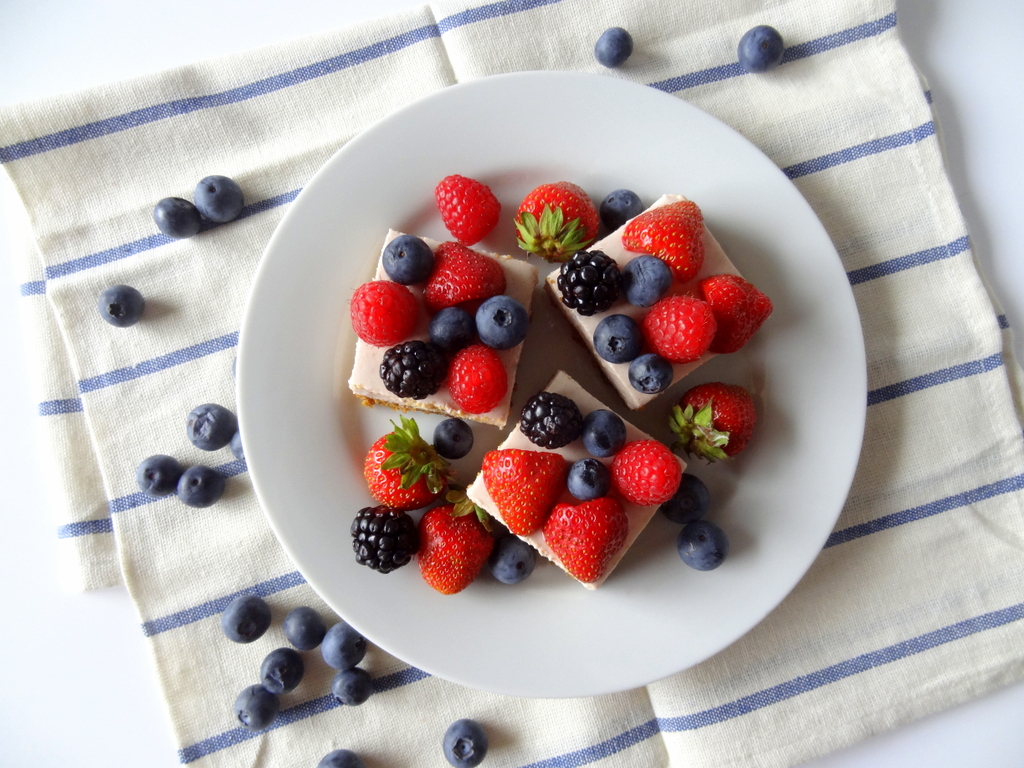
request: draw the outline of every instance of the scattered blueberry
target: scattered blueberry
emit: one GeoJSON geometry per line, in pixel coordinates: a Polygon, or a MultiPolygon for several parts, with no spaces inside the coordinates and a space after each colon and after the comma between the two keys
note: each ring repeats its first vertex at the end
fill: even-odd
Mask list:
{"type": "Polygon", "coordinates": [[[632,361],[640,354],[643,344],[643,336],[639,325],[628,315],[614,314],[604,317],[594,330],[593,341],[595,350],[602,359],[612,363],[624,363],[632,361]]]}
{"type": "Polygon", "coordinates": [[[240,431],[236,431],[229,443],[232,454],[238,459],[244,460],[244,449],[242,443],[240,431]]]}
{"type": "Polygon", "coordinates": [[[645,394],[657,394],[668,388],[672,382],[673,370],[669,362],[655,353],[645,353],[636,358],[631,362],[628,373],[630,384],[638,391],[645,394]]]}
{"type": "Polygon", "coordinates": [[[333,668],[339,670],[350,669],[360,662],[366,653],[366,639],[346,622],[340,621],[328,630],[321,643],[321,651],[324,661],[333,668]]]}
{"type": "Polygon", "coordinates": [[[183,472],[183,468],[177,460],[172,457],[158,454],[146,458],[138,466],[136,470],[136,480],[141,491],[149,496],[160,497],[170,495],[176,490],[178,482],[183,472]]]}
{"type": "Polygon", "coordinates": [[[624,29],[620,27],[613,27],[604,31],[595,43],[594,54],[598,62],[604,66],[611,68],[620,66],[628,59],[633,50],[633,41],[631,35],[624,29]]]}
{"type": "Polygon", "coordinates": [[[203,465],[195,465],[185,470],[179,480],[177,487],[177,493],[180,500],[189,507],[203,508],[211,506],[221,498],[225,489],[225,478],[215,470],[203,465]]]}
{"type": "Polygon", "coordinates": [[[627,301],[634,306],[643,307],[653,306],[670,289],[673,278],[671,269],[662,259],[649,255],[642,255],[627,262],[622,272],[622,280],[623,292],[627,301]]]}
{"type": "Polygon", "coordinates": [[[251,730],[257,731],[265,729],[273,722],[279,712],[280,704],[278,696],[268,691],[261,685],[256,684],[248,687],[241,692],[234,703],[234,712],[240,723],[251,730]]]}
{"type": "Polygon", "coordinates": [[[628,221],[641,213],[644,209],[640,197],[632,191],[627,189],[619,189],[612,192],[603,199],[599,207],[600,218],[605,227],[610,231],[616,230],[628,221]]]}
{"type": "Polygon", "coordinates": [[[302,606],[291,610],[286,616],[283,623],[283,631],[287,640],[298,650],[309,651],[320,645],[327,631],[326,625],[319,613],[310,607],[302,606]]]}
{"type": "Polygon", "coordinates": [[[349,706],[358,706],[365,702],[372,693],[372,679],[366,671],[358,667],[353,667],[339,671],[334,677],[331,686],[332,693],[341,704],[349,706]]]}
{"type": "Polygon", "coordinates": [[[412,235],[400,235],[389,242],[382,253],[382,264],[386,274],[392,281],[404,285],[409,285],[426,281],[432,271],[434,263],[434,254],[428,245],[421,239],[412,235]]]}
{"type": "Polygon", "coordinates": [[[448,459],[460,459],[467,455],[473,446],[474,440],[472,429],[465,421],[455,418],[442,420],[436,427],[433,434],[433,446],[442,457],[448,459]]]}
{"type": "Polygon", "coordinates": [[[203,450],[214,451],[229,445],[238,428],[237,418],[233,412],[223,406],[211,403],[207,403],[197,407],[190,412],[187,419],[187,435],[192,444],[203,450]]]}
{"type": "Polygon", "coordinates": [[[190,238],[199,232],[202,222],[200,212],[193,203],[185,199],[174,197],[169,197],[160,200],[153,209],[153,219],[161,233],[169,237],[177,239],[190,238]]]}
{"type": "Polygon", "coordinates": [[[293,690],[300,682],[304,673],[304,665],[301,655],[292,648],[282,647],[271,651],[263,660],[260,671],[262,686],[272,693],[279,694],[293,690]]]}
{"type": "Polygon", "coordinates": [[[599,409],[589,413],[584,419],[581,437],[585,448],[593,456],[604,458],[613,457],[626,442],[626,431],[624,422],[618,415],[608,409],[599,409]]]}
{"type": "Polygon", "coordinates": [[[219,175],[213,175],[204,178],[197,184],[193,195],[196,207],[201,215],[212,222],[225,223],[236,219],[241,212],[244,203],[242,190],[235,180],[219,175]]]}
{"type": "Polygon", "coordinates": [[[522,304],[507,295],[497,295],[486,300],[478,308],[475,317],[477,334],[482,342],[489,347],[499,350],[511,349],[522,342],[526,336],[529,324],[528,314],[522,304]]]}
{"type": "Polygon", "coordinates": [[[784,52],[784,45],[783,40],[779,32],[771,26],[759,25],[747,31],[740,39],[737,51],[740,66],[748,72],[765,72],[775,67],[781,62],[784,52]]]}
{"type": "Polygon", "coordinates": [[[680,524],[685,524],[701,518],[707,513],[710,505],[710,496],[707,487],[701,479],[688,473],[684,473],[677,491],[671,499],[661,505],[660,510],[670,521],[680,524]]]}
{"type": "Polygon", "coordinates": [[[607,495],[610,488],[610,473],[606,465],[594,458],[587,458],[575,462],[570,468],[567,478],[567,487],[571,495],[581,501],[587,501],[607,495]]]}
{"type": "Polygon", "coordinates": [[[357,754],[347,749],[339,749],[331,752],[323,757],[316,768],[365,768],[364,764],[357,754]]]}
{"type": "Polygon", "coordinates": [[[515,584],[521,582],[531,575],[536,565],[536,550],[517,536],[509,532],[496,539],[494,546],[488,560],[488,566],[493,576],[499,581],[506,584],[515,584]]]}
{"type": "Polygon", "coordinates": [[[469,719],[460,719],[451,724],[444,735],[443,744],[444,755],[450,764],[455,768],[473,768],[481,763],[485,757],[488,749],[488,737],[482,726],[476,721],[469,719]]]}
{"type": "Polygon", "coordinates": [[[694,520],[684,525],[677,538],[677,548],[680,556],[685,563],[697,570],[706,571],[717,568],[727,556],[729,549],[729,541],[724,531],[717,525],[707,520],[694,520]]]}
{"type": "Polygon", "coordinates": [[[436,313],[430,321],[429,330],[429,336],[431,341],[447,352],[455,352],[471,344],[475,338],[476,332],[476,323],[474,317],[462,307],[447,307],[436,313]]]}
{"type": "Polygon", "coordinates": [[[114,285],[104,290],[98,298],[97,307],[100,314],[108,323],[117,327],[128,327],[137,323],[142,316],[145,306],[145,300],[141,293],[133,287],[125,285],[114,285]]]}
{"type": "Polygon", "coordinates": [[[269,627],[271,622],[271,611],[266,602],[258,596],[252,595],[242,595],[233,599],[227,606],[221,615],[221,628],[227,638],[238,643],[249,643],[261,637],[269,627]]]}

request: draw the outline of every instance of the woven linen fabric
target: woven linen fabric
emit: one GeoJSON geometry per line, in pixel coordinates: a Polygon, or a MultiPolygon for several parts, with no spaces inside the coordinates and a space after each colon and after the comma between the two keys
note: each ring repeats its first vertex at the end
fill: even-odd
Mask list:
{"type": "Polygon", "coordinates": [[[182,762],[204,766],[309,766],[340,746],[358,751],[369,766],[442,766],[440,736],[454,719],[473,716],[491,732],[491,766],[791,766],[1017,680],[1024,674],[1024,592],[1022,576],[1024,457],[1020,376],[1006,322],[978,272],[968,233],[945,173],[930,97],[900,43],[892,0],[636,2],[518,0],[475,5],[444,1],[311,38],[0,111],[0,157],[24,225],[20,292],[50,476],[68,586],[82,590],[123,581],[130,591],[165,694],[182,762]],[[675,94],[740,130],[794,180],[827,229],[845,266],[861,315],[868,360],[867,424],[862,455],[848,501],[823,552],[790,596],[749,634],[705,663],[642,689],[590,699],[530,700],[487,694],[432,677],[372,647],[363,665],[374,678],[375,694],[361,707],[341,707],[329,693],[332,672],[315,652],[304,654],[308,673],[270,729],[256,734],[238,726],[230,706],[270,650],[285,644],[280,621],[290,608],[307,604],[334,618],[278,546],[258,507],[243,460],[196,451],[183,436],[183,415],[203,401],[234,405],[232,365],[249,280],[272,230],[306,181],[349,138],[398,107],[453,83],[531,68],[604,72],[675,94]],[[152,202],[171,194],[188,198],[197,180],[214,171],[238,179],[248,198],[241,219],[178,242],[154,232],[152,202]],[[153,453],[170,453],[185,463],[214,463],[228,478],[226,496],[211,510],[190,510],[173,498],[147,498],[135,487],[134,466],[153,453]],[[220,633],[219,612],[242,592],[265,596],[275,617],[268,635],[249,645],[228,644],[220,633]],[[781,29],[788,45],[782,65],[766,75],[745,75],[736,62],[736,40],[759,22],[781,29]],[[148,297],[144,323],[115,330],[96,318],[96,296],[113,282],[135,285],[148,297]],[[604,71],[592,58],[592,40],[613,24],[631,30],[636,52],[622,68],[604,71]]]}

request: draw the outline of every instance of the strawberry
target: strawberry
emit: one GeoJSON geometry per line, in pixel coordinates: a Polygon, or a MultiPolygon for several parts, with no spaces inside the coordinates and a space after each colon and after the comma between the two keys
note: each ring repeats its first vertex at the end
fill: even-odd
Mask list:
{"type": "Polygon", "coordinates": [[[677,405],[673,407],[669,425],[679,440],[673,444],[673,450],[681,450],[705,459],[710,462],[734,456],[743,450],[751,437],[756,421],[756,413],[752,397],[744,387],[716,382],[711,382],[695,386],[685,392],[677,405]]]}
{"type": "Polygon", "coordinates": [[[458,243],[450,241],[439,244],[434,253],[434,266],[424,290],[424,299],[431,313],[469,301],[488,298],[505,292],[506,285],[505,273],[496,260],[458,243]]]}
{"type": "Polygon", "coordinates": [[[678,459],[664,444],[651,438],[627,443],[616,455],[612,463],[611,472],[613,488],[630,503],[642,506],[661,504],[670,499],[678,489],[682,475],[682,467],[678,459]]]}
{"type": "Polygon", "coordinates": [[[709,304],[716,320],[717,330],[710,346],[710,351],[718,353],[730,353],[742,348],[774,310],[769,298],[750,283],[742,278],[734,275],[723,274],[712,276],[700,281],[699,286],[705,301],[709,304]]]}
{"type": "Polygon", "coordinates": [[[657,256],[668,264],[677,280],[686,281],[694,278],[701,267],[704,259],[703,228],[703,216],[696,204],[687,200],[667,204],[640,214],[627,224],[622,236],[623,246],[629,251],[657,256]]]}
{"type": "Polygon", "coordinates": [[[357,288],[350,302],[350,316],[353,328],[358,338],[371,345],[381,347],[390,347],[404,340],[413,333],[417,325],[419,309],[415,297],[406,286],[386,280],[379,280],[365,283],[357,288]]]}
{"type": "Polygon", "coordinates": [[[599,212],[585,191],[577,185],[565,181],[554,183],[542,184],[530,192],[520,204],[515,221],[517,231],[519,247],[553,262],[563,262],[588,245],[596,238],[599,225],[599,212]]]}
{"type": "Polygon", "coordinates": [[[673,295],[659,300],[642,320],[642,332],[650,348],[659,355],[674,364],[681,364],[695,361],[707,352],[716,332],[717,326],[713,312],[707,303],[689,295],[673,295]]]}
{"type": "Polygon", "coordinates": [[[544,539],[569,573],[581,582],[590,583],[598,581],[604,574],[611,559],[623,546],[627,538],[629,526],[627,517],[620,502],[612,497],[606,496],[574,506],[567,504],[557,504],[543,527],[544,539]]]}
{"type": "Polygon", "coordinates": [[[517,449],[501,449],[488,452],[484,457],[481,471],[486,489],[497,507],[501,519],[511,532],[517,535],[528,535],[539,529],[564,489],[568,466],[567,462],[560,454],[548,452],[517,449]]]}
{"type": "Polygon", "coordinates": [[[364,474],[371,496],[381,504],[398,510],[409,510],[420,509],[436,499],[447,489],[447,482],[451,473],[447,461],[438,455],[434,448],[421,437],[415,420],[401,416],[399,425],[391,432],[378,439],[369,450],[364,462],[364,474]]]}
{"type": "Polygon", "coordinates": [[[466,509],[457,504],[448,504],[435,507],[424,514],[419,525],[420,544],[417,559],[422,577],[436,591],[448,595],[462,591],[473,581],[483,568],[493,548],[494,540],[484,523],[485,513],[470,503],[466,509]]]}
{"type": "Polygon", "coordinates": [[[486,413],[494,409],[506,395],[508,387],[506,370],[500,358],[494,350],[482,344],[475,344],[458,351],[450,363],[447,383],[452,399],[459,408],[467,413],[478,414],[486,413]]]}
{"type": "Polygon", "coordinates": [[[489,187],[476,180],[456,174],[445,177],[435,188],[435,199],[443,222],[450,233],[463,245],[470,246],[480,241],[495,228],[498,222],[500,211],[500,203],[489,187]]]}

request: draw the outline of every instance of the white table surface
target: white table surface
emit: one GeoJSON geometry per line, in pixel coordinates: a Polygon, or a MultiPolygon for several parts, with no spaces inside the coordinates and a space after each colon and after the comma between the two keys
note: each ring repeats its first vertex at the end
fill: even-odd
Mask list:
{"type": "MultiPolygon", "coordinates": [[[[0,354],[7,375],[0,377],[0,467],[4,529],[0,542],[0,582],[7,585],[0,645],[5,689],[0,701],[0,764],[15,766],[172,766],[180,764],[135,612],[124,589],[116,588],[80,595],[63,594],[55,582],[53,560],[56,525],[40,506],[41,477],[32,451],[37,407],[29,393],[17,311],[18,289],[10,265],[5,225],[0,219],[0,329],[0,354]]],[[[976,256],[1013,328],[1024,329],[1024,140],[1024,61],[1019,40],[1024,28],[1024,3],[1019,0],[897,0],[900,27],[912,57],[929,81],[943,136],[949,171],[967,221],[976,256]]],[[[183,0],[139,3],[135,0],[0,0],[0,104],[12,104],[296,37],[415,5],[411,0],[287,0],[183,0]]],[[[974,767],[1005,768],[1024,766],[1024,686],[1023,682],[813,762],[814,768],[974,767]]],[[[1018,335],[1014,345],[1020,360],[1024,336],[1018,335]]]]}

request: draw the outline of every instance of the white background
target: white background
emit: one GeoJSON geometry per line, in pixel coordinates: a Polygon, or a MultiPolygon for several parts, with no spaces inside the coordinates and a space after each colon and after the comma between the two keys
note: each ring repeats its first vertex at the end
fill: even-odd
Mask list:
{"type": "MultiPolygon", "coordinates": [[[[39,505],[41,479],[33,454],[36,405],[29,393],[17,311],[18,289],[7,254],[6,232],[0,219],[0,355],[6,374],[0,378],[0,486],[3,490],[3,532],[0,536],[0,583],[6,585],[0,646],[4,684],[0,704],[0,764],[15,766],[176,766],[177,755],[137,617],[124,589],[117,588],[80,595],[60,593],[53,563],[56,524],[39,505]]],[[[1013,328],[1024,328],[1024,84],[1024,3],[1019,0],[897,0],[899,25],[910,54],[930,83],[952,179],[968,224],[974,251],[1013,328]]],[[[182,0],[140,3],[135,0],[0,0],[0,104],[9,104],[99,84],[320,31],[414,5],[411,0],[288,0],[182,0]]],[[[1024,764],[1024,682],[811,763],[814,768],[902,768],[909,766],[1015,768],[1024,764]]],[[[1019,332],[1014,345],[1020,359],[1024,344],[1019,332]]]]}

